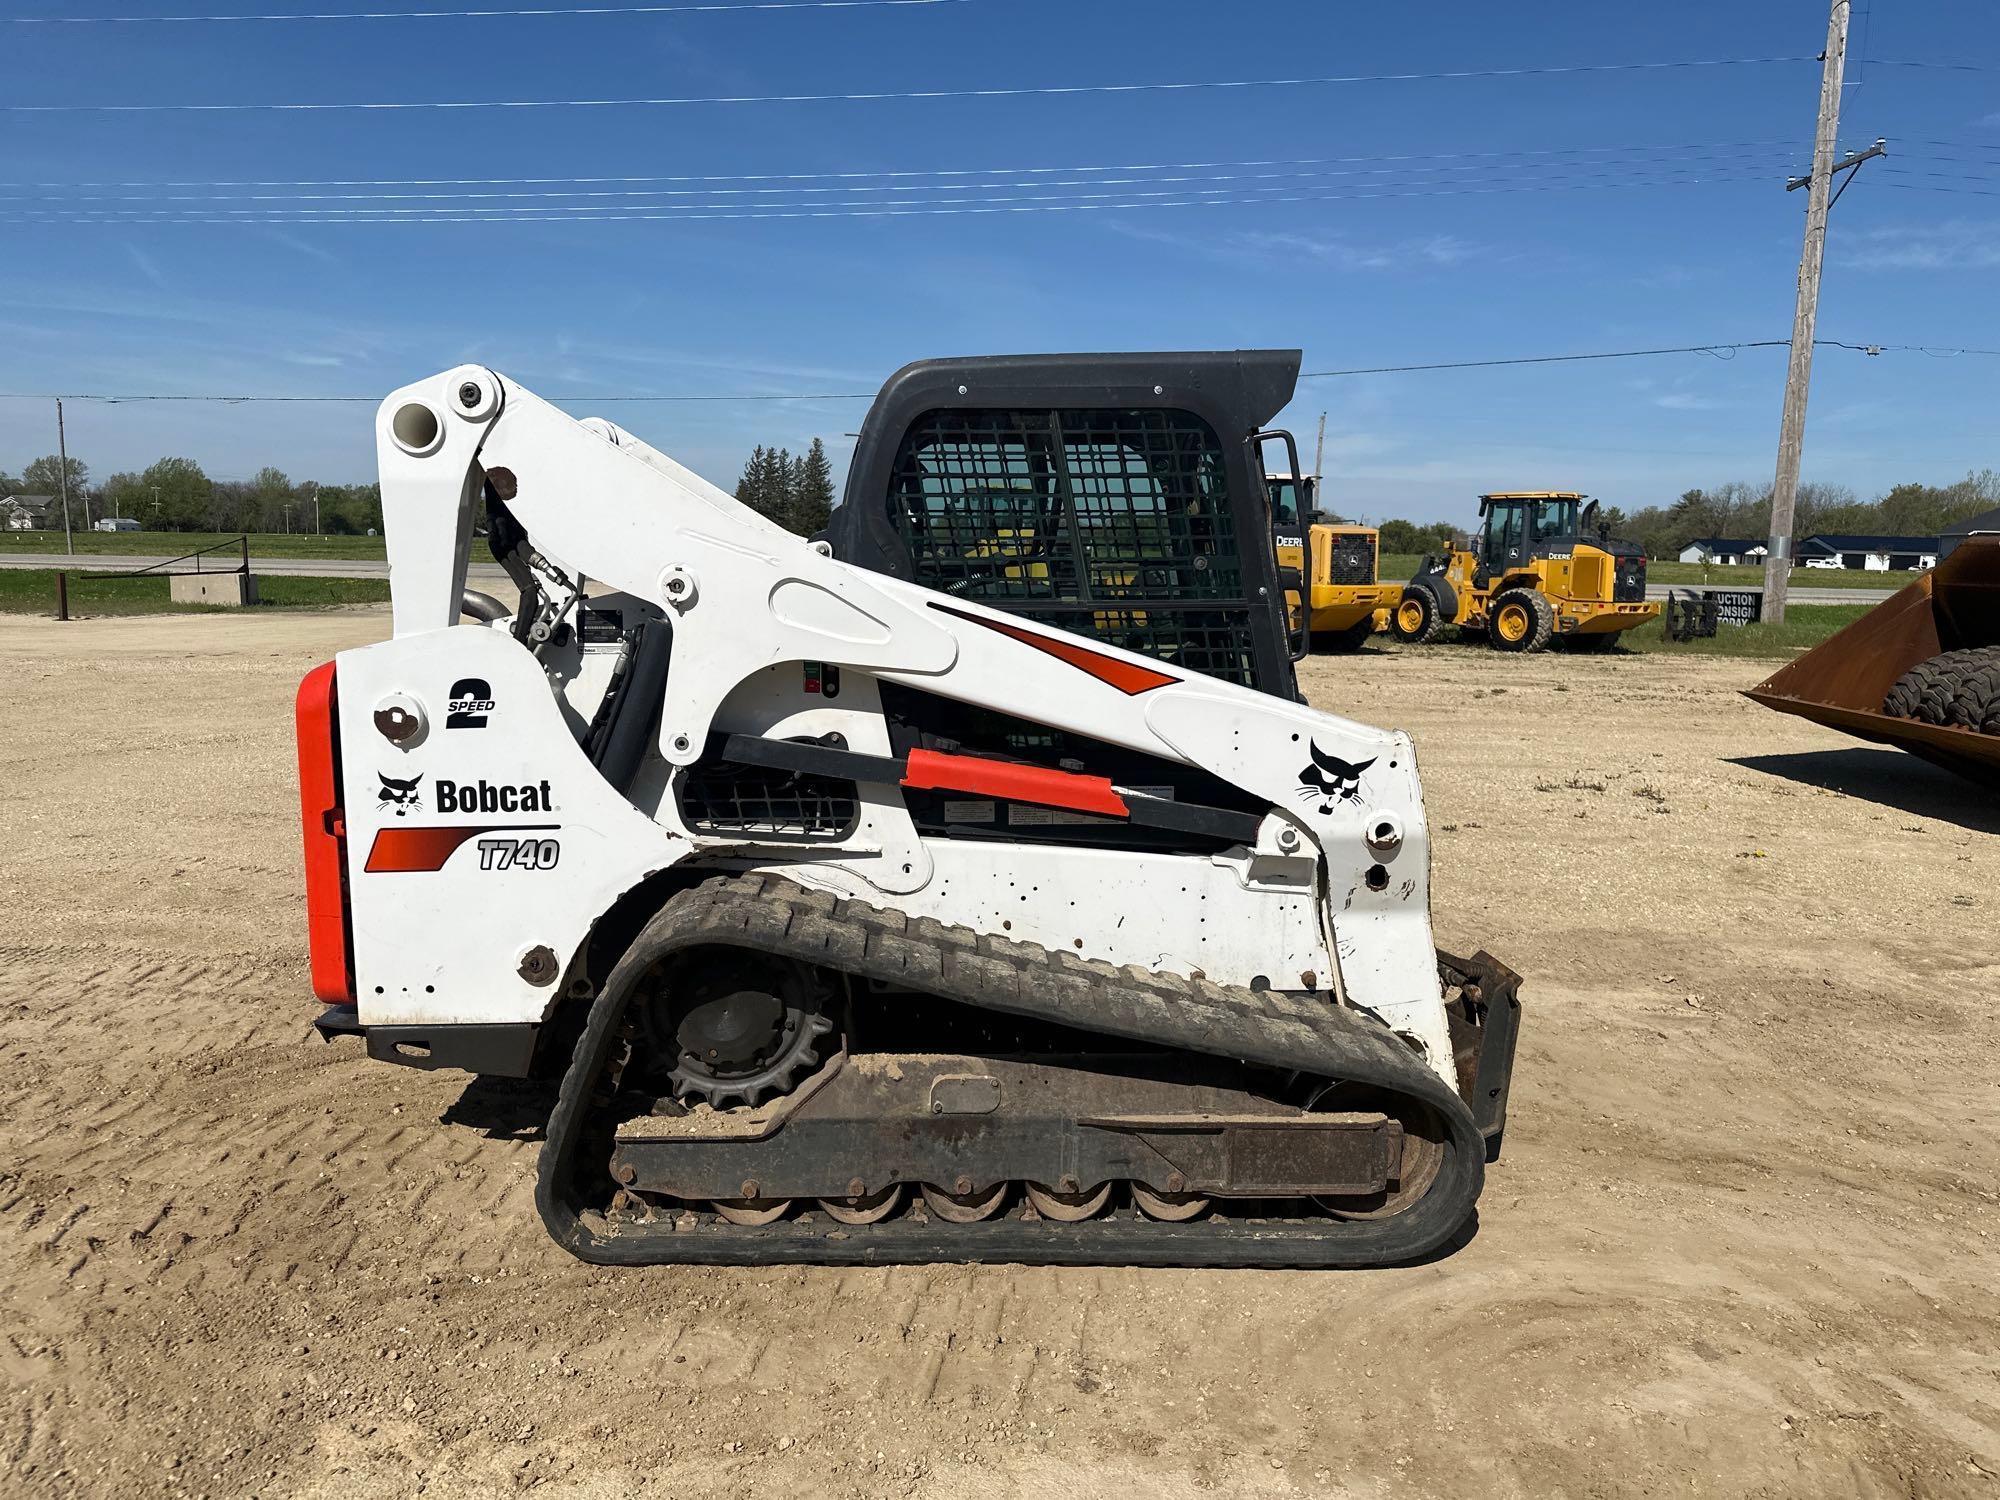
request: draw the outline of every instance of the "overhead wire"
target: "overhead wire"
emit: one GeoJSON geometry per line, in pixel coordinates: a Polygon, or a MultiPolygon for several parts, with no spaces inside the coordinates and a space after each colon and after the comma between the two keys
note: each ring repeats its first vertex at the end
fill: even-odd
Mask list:
{"type": "Polygon", "coordinates": [[[0,103],[0,111],[15,113],[164,113],[323,112],[591,108],[955,100],[1174,92],[1229,91],[1423,81],[1452,81],[1707,69],[1803,63],[1817,60],[1804,54],[1753,57],[1658,60],[1595,64],[1552,64],[1512,67],[1248,79],[1002,86],[982,88],[876,91],[846,91],[787,94],[488,100],[219,102],[51,104],[0,103]]]}
{"type": "Polygon", "coordinates": [[[1763,178],[1664,174],[1649,178],[1625,175],[1614,181],[1573,180],[1327,192],[1286,192],[1276,188],[1248,197],[1240,190],[1182,189],[1177,196],[1146,194],[1025,195],[891,204],[738,205],[734,204],[489,206],[396,208],[246,209],[217,212],[159,210],[41,211],[0,215],[0,222],[19,224],[91,223],[248,225],[261,223],[292,224],[603,223],[614,222],[915,217],[1015,213],[1109,211],[1148,208],[1209,207],[1603,190],[1757,182],[1763,178]]]}
{"type": "MultiPolygon", "coordinates": [[[[469,192],[253,194],[0,198],[0,212],[26,221],[86,219],[155,221],[186,216],[310,216],[331,218],[446,213],[503,213],[594,212],[638,200],[786,196],[801,200],[783,203],[674,202],[644,205],[678,213],[699,208],[854,208],[1131,199],[1283,192],[1300,183],[1375,174],[1336,169],[1330,171],[1222,173],[884,185],[795,186],[752,188],[607,188],[469,192]],[[832,197],[828,194],[894,194],[898,197],[832,197]]],[[[1582,173],[1542,170],[1526,175],[1465,174],[1464,169],[1433,169],[1429,177],[1404,175],[1394,183],[1353,182],[1340,185],[1355,188],[1467,189],[1476,186],[1493,191],[1551,185],[1663,185],[1762,180],[1781,175],[1782,162],[1765,160],[1757,171],[1733,159],[1717,165],[1623,167],[1582,173]]]]}
{"type": "Polygon", "coordinates": [[[617,6],[545,7],[325,12],[0,17],[0,22],[39,26],[264,22],[318,22],[404,20],[650,16],[671,14],[860,9],[973,3],[969,0],[742,0],[738,3],[703,3],[693,0],[689,3],[617,6]]]}
{"type": "Polygon", "coordinates": [[[1266,158],[1167,162],[882,169],[773,173],[605,175],[526,177],[469,177],[290,179],[198,179],[66,181],[0,181],[0,189],[34,189],[350,187],[569,185],[653,183],[766,183],[837,182],[1012,175],[1024,176],[1077,172],[1148,172],[1234,168],[1349,165],[1372,163],[1405,164],[1429,162],[1487,164],[1517,159],[1527,164],[1558,157],[1628,155],[1666,160],[1731,151],[1780,151],[1791,161],[1802,153],[1797,143],[1786,139],[1707,143],[1642,144],[1419,153],[1397,153],[1295,158],[1266,158]]]}

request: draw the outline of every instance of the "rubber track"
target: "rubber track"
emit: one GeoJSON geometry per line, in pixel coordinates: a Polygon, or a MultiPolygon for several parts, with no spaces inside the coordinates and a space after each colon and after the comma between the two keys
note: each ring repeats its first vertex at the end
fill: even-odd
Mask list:
{"type": "Polygon", "coordinates": [[[678,893],[658,912],[607,978],[564,1078],[538,1169],[536,1206],[554,1240],[584,1261],[610,1265],[1003,1261],[1034,1264],[1353,1267],[1407,1262],[1441,1247],[1470,1220],[1484,1177],[1484,1143],[1457,1094],[1378,1023],[1328,1004],[1103,963],[815,892],[770,876],[727,876],[678,893]],[[619,1040],[627,1001],[641,976],[672,953],[699,947],[735,947],[785,957],[993,1010],[1191,1051],[1387,1088],[1430,1105],[1446,1125],[1445,1156],[1425,1198],[1393,1217],[1368,1221],[1227,1219],[1169,1225],[1123,1214],[1069,1225],[1007,1217],[966,1226],[894,1218],[874,1226],[843,1226],[820,1214],[754,1228],[715,1221],[676,1231],[672,1214],[654,1222],[600,1219],[580,1212],[572,1193],[589,1108],[619,1040]]]}

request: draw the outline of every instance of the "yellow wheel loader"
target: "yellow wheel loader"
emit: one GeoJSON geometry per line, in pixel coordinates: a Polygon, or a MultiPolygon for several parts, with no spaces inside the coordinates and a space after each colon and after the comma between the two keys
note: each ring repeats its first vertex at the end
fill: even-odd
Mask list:
{"type": "Polygon", "coordinates": [[[1597,502],[1575,492],[1507,492],[1481,495],[1482,532],[1476,541],[1460,538],[1445,557],[1427,556],[1416,575],[1401,591],[1389,624],[1397,639],[1410,644],[1428,643],[1452,625],[1468,633],[1483,633],[1494,649],[1512,652],[1540,652],[1559,639],[1581,648],[1607,648],[1621,633],[1658,617],[1661,606],[1646,599],[1646,559],[1639,545],[1614,539],[1597,522],[1597,502]]]}
{"type": "Polygon", "coordinates": [[[1288,615],[1294,631],[1308,634],[1312,649],[1354,651],[1375,631],[1377,617],[1398,602],[1399,585],[1378,581],[1379,538],[1374,528],[1323,521],[1317,506],[1317,476],[1296,477],[1290,472],[1266,474],[1280,573],[1286,578],[1288,615]]]}

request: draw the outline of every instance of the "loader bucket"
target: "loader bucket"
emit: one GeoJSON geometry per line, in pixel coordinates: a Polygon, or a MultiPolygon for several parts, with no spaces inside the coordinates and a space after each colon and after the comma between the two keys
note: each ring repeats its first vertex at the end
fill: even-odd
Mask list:
{"type": "Polygon", "coordinates": [[[1867,740],[1898,746],[1937,764],[1990,785],[2000,785],[2000,736],[1887,715],[1881,711],[1887,691],[1912,666],[1940,652],[2000,644],[2000,537],[1965,541],[1936,567],[1845,628],[1775,672],[1745,695],[1765,706],[1835,728],[1867,740]]]}

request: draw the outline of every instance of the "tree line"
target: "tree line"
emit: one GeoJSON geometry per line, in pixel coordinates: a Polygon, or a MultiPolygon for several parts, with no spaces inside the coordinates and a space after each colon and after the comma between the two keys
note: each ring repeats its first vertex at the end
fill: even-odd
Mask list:
{"type": "MultiPolygon", "coordinates": [[[[266,466],[248,481],[211,480],[194,459],[165,457],[139,472],[118,472],[93,485],[87,464],[74,456],[68,460],[67,479],[71,527],[84,531],[102,519],[123,518],[138,521],[143,529],[182,532],[287,532],[360,535],[380,532],[382,521],[379,485],[322,485],[316,481],[293,482],[282,470],[266,466]]],[[[62,528],[63,469],[59,457],[49,454],[30,463],[18,478],[0,472],[0,494],[48,495],[56,499],[43,524],[49,530],[62,528]]]]}
{"type": "MultiPolygon", "coordinates": [[[[343,485],[296,482],[276,467],[265,467],[248,481],[212,480],[194,459],[165,457],[139,472],[119,472],[94,485],[87,464],[70,456],[66,474],[73,529],[88,529],[101,519],[130,518],[148,530],[191,532],[287,532],[356,535],[379,534],[383,526],[379,484],[343,485]]],[[[815,437],[804,455],[759,445],[746,463],[735,492],[738,500],[797,535],[809,536],[827,526],[836,497],[831,467],[822,439],[815,437]]],[[[19,494],[62,496],[64,472],[58,455],[49,455],[30,462],[18,477],[0,471],[0,496],[19,494]]],[[[64,521],[58,503],[43,522],[45,529],[60,530],[64,521]]]]}
{"type": "Polygon", "coordinates": [[[815,436],[805,454],[795,457],[786,449],[758,446],[747,460],[734,493],[737,500],[795,534],[808,537],[825,528],[830,520],[835,498],[831,468],[822,440],[815,436]]]}
{"type": "MultiPolygon", "coordinates": [[[[2000,506],[2000,473],[1988,468],[1947,486],[1901,483],[1870,501],[1861,501],[1850,487],[1812,482],[1798,486],[1792,534],[1801,538],[1815,533],[1933,537],[1957,523],[2000,506]]],[[[1705,489],[1689,489],[1671,504],[1626,511],[1611,505],[1602,506],[1599,519],[1619,538],[1640,543],[1650,558],[1675,558],[1697,536],[1759,541],[1768,536],[1774,484],[1733,481],[1705,489]]],[[[1380,552],[1406,554],[1443,552],[1465,528],[1442,522],[1421,525],[1395,518],[1379,524],[1380,552]]]]}

